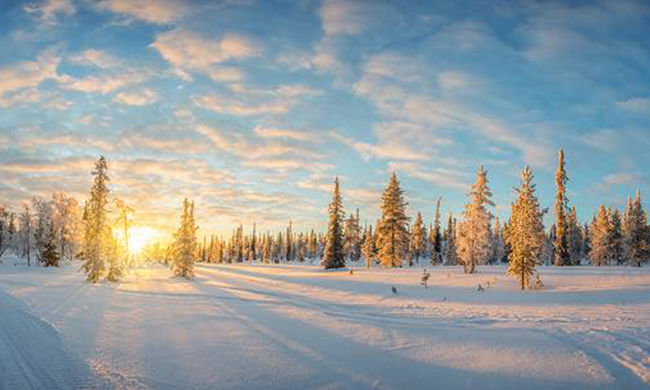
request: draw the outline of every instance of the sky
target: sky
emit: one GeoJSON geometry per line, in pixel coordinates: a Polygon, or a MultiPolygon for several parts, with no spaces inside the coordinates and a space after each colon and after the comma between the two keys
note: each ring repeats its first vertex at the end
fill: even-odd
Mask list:
{"type": "Polygon", "coordinates": [[[24,2],[4,0],[0,3],[0,203],[15,206],[35,196],[49,197],[54,191],[64,191],[83,201],[90,187],[93,161],[103,154],[108,159],[112,193],[135,207],[135,223],[170,232],[176,227],[183,197],[193,198],[203,233],[228,233],[236,223],[275,231],[292,220],[298,229],[324,230],[333,177],[340,177],[346,210],[360,209],[362,222],[373,223],[379,216],[379,198],[391,172],[396,172],[404,188],[411,216],[418,210],[430,222],[436,198],[442,197],[443,213],[460,213],[479,164],[485,165],[496,205],[494,212],[506,219],[522,167],[531,165],[542,207],[553,207],[553,176],[559,147],[566,151],[570,200],[582,221],[589,220],[600,203],[617,206],[638,188],[650,197],[650,3],[643,1],[310,1],[49,0],[24,2]]]}

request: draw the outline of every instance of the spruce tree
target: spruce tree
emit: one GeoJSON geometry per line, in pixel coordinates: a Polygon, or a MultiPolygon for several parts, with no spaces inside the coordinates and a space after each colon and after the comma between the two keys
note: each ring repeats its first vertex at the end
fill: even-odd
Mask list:
{"type": "Polygon", "coordinates": [[[633,203],[630,199],[626,219],[626,230],[627,256],[629,264],[640,267],[642,262],[647,259],[650,252],[650,230],[647,224],[647,215],[643,208],[642,204],[640,191],[637,191],[633,203]]]}
{"type": "Polygon", "coordinates": [[[582,239],[581,228],[578,220],[576,211],[575,206],[572,206],[567,220],[568,230],[568,245],[570,264],[573,265],[580,265],[582,244],[582,239]]]}
{"type": "Polygon", "coordinates": [[[94,177],[94,183],[90,192],[90,200],[86,203],[85,220],[85,227],[82,254],[83,269],[89,282],[93,283],[97,283],[104,274],[106,268],[105,263],[108,254],[109,240],[112,235],[110,228],[107,221],[107,209],[109,191],[108,186],[109,178],[107,174],[108,166],[105,158],[102,155],[95,164],[95,168],[92,173],[94,177]]]}
{"type": "Polygon", "coordinates": [[[610,257],[609,246],[610,239],[609,238],[610,220],[608,211],[603,204],[601,205],[596,217],[592,222],[590,239],[591,247],[589,255],[592,265],[599,266],[607,265],[610,257]]]}
{"type": "Polygon", "coordinates": [[[194,279],[194,263],[197,252],[198,244],[196,234],[198,229],[195,222],[194,215],[194,203],[185,198],[183,204],[183,210],[180,227],[175,235],[174,250],[172,265],[172,270],[175,276],[182,277],[189,280],[194,279]]]}
{"type": "Polygon", "coordinates": [[[464,271],[469,274],[473,273],[476,265],[483,263],[489,258],[492,250],[490,225],[491,225],[492,214],[487,210],[486,206],[495,206],[491,199],[492,195],[488,186],[487,171],[480,165],[477,171],[476,183],[472,187],[470,194],[472,202],[466,205],[463,215],[464,219],[460,226],[458,241],[458,248],[459,260],[464,267],[464,271]]]}
{"type": "Polygon", "coordinates": [[[555,175],[556,192],[554,208],[555,220],[554,265],[559,266],[570,265],[571,263],[569,248],[569,230],[567,220],[568,199],[566,193],[566,185],[568,178],[565,168],[564,153],[560,148],[558,156],[558,163],[555,175]]]}
{"type": "Polygon", "coordinates": [[[445,233],[446,238],[445,255],[445,265],[456,265],[458,262],[457,258],[456,235],[455,221],[451,212],[448,217],[447,226],[445,233]]]}
{"type": "Polygon", "coordinates": [[[370,267],[375,256],[376,248],[375,250],[372,227],[371,225],[366,231],[364,238],[364,243],[362,249],[362,255],[365,261],[366,268],[370,268],[370,267]]]}
{"type": "Polygon", "coordinates": [[[517,200],[512,205],[511,220],[509,226],[509,238],[511,249],[509,262],[508,275],[515,277],[520,281],[522,290],[530,286],[531,277],[535,274],[535,266],[540,264],[540,259],[544,237],[544,231],[541,212],[538,200],[535,195],[535,185],[532,181],[533,177],[532,172],[527,165],[522,173],[520,186],[517,190],[517,200]]]}
{"type": "Polygon", "coordinates": [[[434,225],[431,232],[432,238],[431,243],[432,247],[431,254],[432,255],[431,260],[432,265],[442,264],[443,259],[442,250],[442,240],[440,214],[440,208],[441,200],[439,197],[436,204],[434,220],[434,225]]]}
{"type": "Polygon", "coordinates": [[[425,252],[426,238],[426,228],[424,225],[421,214],[422,213],[418,212],[411,230],[411,237],[412,235],[411,244],[411,259],[415,259],[415,262],[419,263],[419,259],[423,256],[425,252]]]}
{"type": "Polygon", "coordinates": [[[402,259],[408,255],[409,247],[409,238],[408,225],[409,219],[406,215],[405,210],[407,204],[404,199],[402,189],[395,173],[393,173],[389,183],[383,193],[381,206],[382,216],[377,228],[378,242],[378,258],[381,264],[386,267],[398,267],[402,265],[402,259]]]}
{"type": "Polygon", "coordinates": [[[608,249],[610,264],[620,265],[624,263],[625,259],[625,246],[621,216],[618,209],[615,209],[609,212],[610,216],[608,230],[608,249]]]}
{"type": "Polygon", "coordinates": [[[54,224],[53,222],[50,222],[43,249],[42,254],[41,263],[46,267],[59,267],[59,263],[60,257],[57,251],[56,236],[54,224]]]}
{"type": "Polygon", "coordinates": [[[345,263],[343,227],[344,212],[338,176],[334,182],[332,200],[329,206],[329,219],[327,233],[325,240],[325,248],[321,264],[324,269],[332,269],[345,267],[345,263]]]}

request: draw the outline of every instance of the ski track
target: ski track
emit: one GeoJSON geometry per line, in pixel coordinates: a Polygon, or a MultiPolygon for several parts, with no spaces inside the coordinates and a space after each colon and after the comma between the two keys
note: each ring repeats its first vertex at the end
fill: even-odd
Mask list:
{"type": "Polygon", "coordinates": [[[549,272],[547,290],[520,293],[502,276],[503,268],[489,266],[478,275],[461,276],[456,268],[432,268],[431,289],[419,286],[419,270],[357,270],[353,276],[345,272],[323,272],[307,266],[269,265],[197,265],[197,279],[192,283],[170,277],[166,268],[134,269],[122,284],[87,285],[75,269],[49,270],[0,266],[0,373],[0,389],[67,388],[173,389],[178,388],[263,389],[491,389],[637,389],[650,388],[650,271],[585,268],[549,272]],[[485,293],[476,292],[476,284],[491,281],[485,293]],[[390,293],[391,286],[397,286],[398,294],[390,293]],[[4,293],[2,289],[21,300],[24,304],[4,293]]]}

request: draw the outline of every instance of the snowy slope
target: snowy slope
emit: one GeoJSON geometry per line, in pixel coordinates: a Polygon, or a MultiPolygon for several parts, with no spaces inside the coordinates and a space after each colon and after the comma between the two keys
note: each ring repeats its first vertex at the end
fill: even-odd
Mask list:
{"type": "MultiPolygon", "coordinates": [[[[190,283],[171,277],[169,271],[159,267],[134,270],[123,283],[89,286],[73,267],[59,270],[6,266],[0,267],[0,289],[20,299],[60,332],[68,347],[114,388],[324,389],[641,389],[650,387],[650,268],[543,268],[541,272],[546,287],[540,291],[519,292],[514,282],[504,276],[504,267],[482,267],[476,275],[467,276],[457,267],[433,267],[428,290],[419,285],[421,269],[355,269],[355,273],[322,271],[310,266],[276,265],[198,266],[196,281],[190,283]],[[476,291],[479,282],[486,290],[476,291]]],[[[2,329],[21,326],[4,314],[12,308],[0,300],[0,322],[2,329]]],[[[2,361],[15,378],[34,373],[7,366],[4,355],[2,361]]],[[[74,375],[63,372],[52,374],[59,381],[76,380],[74,375]]],[[[13,337],[0,332],[0,346],[13,337]]]]}

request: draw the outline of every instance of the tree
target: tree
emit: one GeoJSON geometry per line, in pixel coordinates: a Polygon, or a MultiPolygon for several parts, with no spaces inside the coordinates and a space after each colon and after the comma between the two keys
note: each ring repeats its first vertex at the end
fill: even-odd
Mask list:
{"type": "Polygon", "coordinates": [[[625,246],[621,216],[618,209],[615,209],[609,212],[610,216],[608,230],[608,250],[610,263],[620,265],[624,263],[625,259],[625,246]]]}
{"type": "Polygon", "coordinates": [[[431,253],[432,255],[431,261],[432,265],[441,264],[443,260],[442,249],[442,240],[440,214],[440,208],[441,198],[438,198],[436,205],[435,212],[434,221],[434,225],[431,232],[432,240],[431,239],[432,249],[431,253]]]}
{"type": "Polygon", "coordinates": [[[499,218],[496,216],[492,235],[493,245],[493,252],[491,262],[496,263],[501,262],[504,256],[505,248],[503,234],[500,224],[499,218]]]}
{"type": "Polygon", "coordinates": [[[359,209],[356,209],[356,214],[349,216],[345,223],[344,238],[344,250],[346,257],[352,261],[358,261],[360,257],[360,252],[361,236],[359,216],[359,209]]]}
{"type": "Polygon", "coordinates": [[[445,233],[446,238],[445,257],[445,265],[456,265],[458,261],[456,242],[456,222],[451,212],[448,217],[447,226],[445,233]]]}
{"type": "Polygon", "coordinates": [[[374,243],[372,228],[371,225],[366,231],[364,237],[364,243],[362,249],[362,255],[365,261],[366,268],[370,268],[372,262],[375,256],[376,249],[374,243]]]}
{"type": "Polygon", "coordinates": [[[322,265],[324,269],[342,268],[345,267],[345,258],[343,244],[343,223],[344,213],[338,176],[334,182],[332,201],[329,206],[329,218],[327,234],[325,240],[325,249],[322,261],[322,265]]]}
{"type": "Polygon", "coordinates": [[[254,221],[252,234],[250,242],[250,262],[254,262],[257,258],[258,254],[257,253],[258,249],[257,248],[257,241],[256,228],[256,224],[254,221]]]}
{"type": "Polygon", "coordinates": [[[476,182],[472,187],[470,194],[471,198],[471,203],[467,204],[463,214],[464,218],[459,230],[458,245],[459,260],[463,264],[465,273],[469,274],[473,273],[477,264],[480,264],[489,258],[492,247],[490,238],[491,234],[490,229],[492,214],[487,210],[486,206],[493,206],[494,204],[491,199],[492,195],[488,187],[487,172],[481,165],[477,171],[476,182]]]}
{"type": "Polygon", "coordinates": [[[377,229],[378,241],[378,258],[381,264],[387,267],[398,267],[402,265],[402,259],[408,255],[409,245],[408,218],[405,213],[406,203],[403,196],[403,191],[397,178],[395,173],[393,173],[389,183],[382,195],[382,203],[381,207],[382,215],[377,229]]]}
{"type": "Polygon", "coordinates": [[[293,245],[293,239],[292,222],[290,219],[289,224],[289,225],[286,230],[285,258],[289,262],[294,260],[293,245]]]}
{"type": "Polygon", "coordinates": [[[507,273],[520,281],[522,290],[529,286],[531,278],[535,272],[535,266],[540,264],[540,258],[544,236],[544,231],[542,219],[543,215],[535,194],[535,185],[532,181],[533,177],[532,171],[527,165],[522,173],[520,186],[517,190],[517,201],[512,204],[511,219],[509,227],[509,237],[511,248],[509,267],[507,273]]]}
{"type": "Polygon", "coordinates": [[[45,237],[42,253],[40,259],[41,263],[46,267],[58,267],[60,258],[57,250],[56,237],[56,233],[53,221],[50,221],[48,230],[45,237]]]}
{"type": "Polygon", "coordinates": [[[27,262],[28,266],[31,266],[31,260],[32,238],[33,233],[32,230],[32,217],[30,207],[28,203],[23,203],[23,210],[20,216],[20,228],[19,232],[21,257],[27,258],[27,262]]]}
{"type": "Polygon", "coordinates": [[[647,258],[650,251],[650,231],[647,224],[647,217],[642,205],[641,196],[641,192],[637,190],[633,203],[630,198],[628,202],[628,209],[626,213],[626,222],[625,231],[627,246],[627,257],[630,265],[640,267],[642,262],[647,258]]]}
{"type": "Polygon", "coordinates": [[[608,210],[602,204],[595,219],[593,220],[591,228],[591,236],[590,240],[591,244],[591,248],[589,256],[592,264],[598,266],[607,265],[609,258],[609,244],[610,240],[609,238],[610,220],[608,210]]]}
{"type": "Polygon", "coordinates": [[[35,198],[33,202],[34,202],[36,213],[36,228],[34,234],[34,241],[37,259],[41,265],[45,265],[46,260],[45,257],[45,252],[50,241],[50,234],[53,232],[49,231],[54,228],[52,213],[53,213],[52,203],[42,199],[35,198]]]}
{"type": "Polygon", "coordinates": [[[79,227],[81,226],[81,219],[79,205],[76,199],[70,197],[63,193],[59,192],[52,195],[52,216],[59,249],[58,253],[61,259],[67,258],[71,259],[75,257],[79,245],[80,237],[79,227]]]}
{"type": "Polygon", "coordinates": [[[411,255],[410,259],[414,258],[416,262],[420,263],[419,262],[420,257],[424,255],[426,247],[426,228],[424,225],[421,214],[422,213],[418,212],[415,219],[411,232],[412,237],[411,244],[411,255]]]}
{"type": "Polygon", "coordinates": [[[571,263],[569,248],[569,232],[567,220],[568,199],[566,193],[566,185],[568,178],[565,170],[564,153],[560,148],[558,155],[558,163],[555,175],[556,192],[554,208],[555,220],[554,262],[556,266],[570,265],[571,263]]]}
{"type": "Polygon", "coordinates": [[[580,265],[581,258],[582,240],[581,228],[578,220],[576,210],[574,206],[572,206],[567,220],[568,230],[568,247],[570,263],[572,265],[580,265]]]}
{"type": "Polygon", "coordinates": [[[183,211],[181,219],[181,223],[179,228],[175,235],[174,254],[172,264],[172,269],[175,276],[182,277],[189,280],[194,279],[194,264],[196,253],[198,246],[197,238],[196,234],[198,229],[196,226],[194,216],[194,203],[189,201],[186,197],[183,202],[183,211]]]}
{"type": "Polygon", "coordinates": [[[109,253],[109,241],[112,237],[112,233],[107,221],[107,208],[109,194],[108,183],[110,179],[107,174],[108,168],[106,160],[102,155],[95,164],[95,168],[92,173],[94,177],[94,182],[90,192],[90,199],[86,204],[84,216],[85,229],[82,254],[83,268],[88,281],[92,283],[98,282],[105,272],[105,260],[109,253]]]}
{"type": "Polygon", "coordinates": [[[0,206],[0,262],[1,264],[2,257],[14,244],[16,234],[15,219],[14,214],[10,212],[3,207],[0,206]]]}

